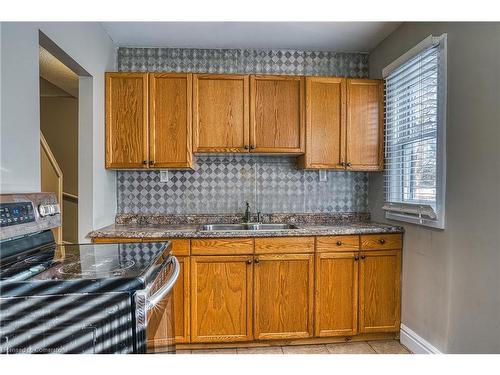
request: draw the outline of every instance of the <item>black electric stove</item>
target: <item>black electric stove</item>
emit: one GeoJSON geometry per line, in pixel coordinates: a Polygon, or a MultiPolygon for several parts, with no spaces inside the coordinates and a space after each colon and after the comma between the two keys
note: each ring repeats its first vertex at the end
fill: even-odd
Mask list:
{"type": "MultiPolygon", "coordinates": [[[[108,292],[128,292],[143,289],[150,285],[157,275],[163,263],[170,257],[170,247],[165,243],[124,243],[119,244],[83,244],[59,245],[49,244],[34,252],[19,256],[11,263],[2,262],[0,269],[0,293],[1,297],[16,296],[47,295],[58,293],[77,293],[108,292]]],[[[45,234],[51,236],[49,232],[45,234]]]]}
{"type": "MultiPolygon", "coordinates": [[[[84,244],[56,245],[51,229],[60,223],[58,208],[52,196],[41,198],[34,193],[27,196],[0,196],[0,213],[2,217],[0,236],[0,353],[147,353],[148,322],[151,316],[150,310],[161,310],[167,315],[172,314],[171,293],[179,273],[179,263],[170,253],[169,242],[149,243],[84,244]],[[36,199],[50,199],[45,208],[38,207],[36,199]]],[[[173,346],[173,327],[170,327],[172,348],[167,351],[176,350],[173,346]]]]}

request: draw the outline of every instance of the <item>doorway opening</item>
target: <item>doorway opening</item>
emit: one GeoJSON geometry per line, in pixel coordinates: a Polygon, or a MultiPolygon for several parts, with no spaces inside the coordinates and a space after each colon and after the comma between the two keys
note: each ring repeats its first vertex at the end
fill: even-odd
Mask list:
{"type": "Polygon", "coordinates": [[[41,185],[42,191],[55,191],[61,206],[62,218],[62,227],[55,232],[57,242],[72,243],[78,243],[78,105],[79,77],[60,61],[41,46],[39,50],[40,74],[40,104],[41,158],[41,185]]]}
{"type": "Polygon", "coordinates": [[[87,78],[91,75],[77,63],[50,39],[40,31],[39,38],[40,140],[41,164],[41,190],[45,192],[55,192],[61,208],[62,218],[62,226],[54,231],[56,242],[61,243],[79,243],[79,193],[81,162],[79,155],[80,114],[81,90],[80,83],[82,78],[87,78]]]}

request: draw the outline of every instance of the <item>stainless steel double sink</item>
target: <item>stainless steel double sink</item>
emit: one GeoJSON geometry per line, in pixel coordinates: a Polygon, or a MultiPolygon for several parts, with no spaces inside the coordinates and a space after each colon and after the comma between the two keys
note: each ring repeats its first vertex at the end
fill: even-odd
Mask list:
{"type": "Polygon", "coordinates": [[[279,230],[298,229],[298,227],[294,225],[290,224],[269,224],[251,223],[246,224],[210,224],[202,225],[200,228],[201,231],[247,231],[270,230],[279,230]]]}

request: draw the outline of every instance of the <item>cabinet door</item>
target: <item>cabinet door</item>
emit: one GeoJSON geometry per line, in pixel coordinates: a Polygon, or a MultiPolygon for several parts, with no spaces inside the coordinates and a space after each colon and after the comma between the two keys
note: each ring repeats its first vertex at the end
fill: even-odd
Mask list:
{"type": "Polygon", "coordinates": [[[359,300],[360,304],[359,327],[361,333],[382,332],[395,332],[400,330],[400,298],[401,250],[389,250],[387,251],[374,251],[362,253],[360,261],[360,275],[359,279],[360,287],[359,291],[360,295],[359,300]]]}
{"type": "Polygon", "coordinates": [[[267,153],[303,153],[305,136],[304,115],[304,78],[295,76],[250,76],[250,119],[251,123],[250,134],[251,151],[267,153]]]}
{"type": "Polygon", "coordinates": [[[252,340],[252,261],[250,256],[193,256],[191,260],[191,342],[224,342],[247,341],[252,340]]]}
{"type": "Polygon", "coordinates": [[[160,73],[151,73],[149,82],[150,90],[150,118],[149,125],[150,147],[149,162],[151,167],[162,168],[192,168],[192,137],[191,133],[192,107],[192,74],[160,73]]]}
{"type": "Polygon", "coordinates": [[[254,336],[256,340],[265,339],[285,339],[313,337],[313,327],[314,255],[304,254],[287,254],[285,255],[259,255],[254,261],[254,336]]]}
{"type": "Polygon", "coordinates": [[[318,77],[306,77],[306,143],[305,154],[302,160],[303,168],[320,169],[344,169],[342,162],[345,162],[346,88],[346,80],[342,78],[318,77]]]}
{"type": "Polygon", "coordinates": [[[378,80],[356,79],[347,79],[347,116],[346,139],[346,161],[348,170],[357,170],[366,171],[383,169],[383,81],[378,80]]]}
{"type": "Polygon", "coordinates": [[[194,101],[193,118],[194,138],[194,152],[247,152],[249,148],[249,116],[248,103],[249,99],[248,84],[248,76],[242,75],[207,75],[195,74],[193,78],[193,95],[194,101]]]}
{"type": "Polygon", "coordinates": [[[175,338],[175,343],[188,343],[190,340],[190,316],[189,312],[190,306],[189,300],[190,296],[189,294],[190,290],[189,280],[190,276],[190,264],[189,257],[177,257],[181,267],[178,280],[174,286],[173,291],[174,306],[175,338]]]}
{"type": "Polygon", "coordinates": [[[357,334],[358,316],[358,271],[359,257],[358,252],[332,252],[330,253],[316,253],[316,271],[315,280],[316,284],[315,313],[315,336],[325,337],[330,336],[347,336],[357,334]]]}
{"type": "Polygon", "coordinates": [[[147,73],[106,73],[106,157],[105,168],[147,168],[148,160],[148,79],[147,73]]]}

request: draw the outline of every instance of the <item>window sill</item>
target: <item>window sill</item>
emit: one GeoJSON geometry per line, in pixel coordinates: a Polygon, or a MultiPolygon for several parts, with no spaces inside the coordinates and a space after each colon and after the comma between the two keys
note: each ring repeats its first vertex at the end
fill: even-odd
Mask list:
{"type": "Polygon", "coordinates": [[[385,215],[386,219],[406,222],[427,227],[444,230],[445,226],[444,217],[440,217],[436,220],[432,220],[423,218],[416,217],[411,215],[400,214],[392,212],[386,212],[385,215]]]}

